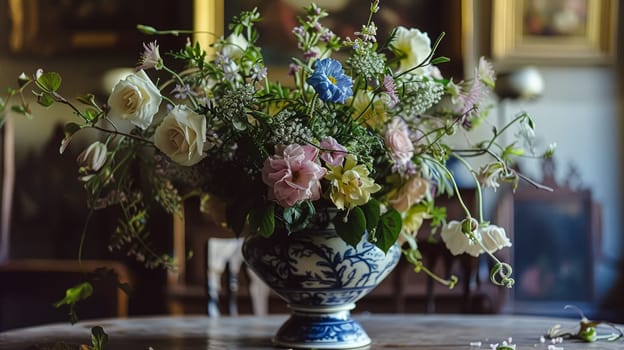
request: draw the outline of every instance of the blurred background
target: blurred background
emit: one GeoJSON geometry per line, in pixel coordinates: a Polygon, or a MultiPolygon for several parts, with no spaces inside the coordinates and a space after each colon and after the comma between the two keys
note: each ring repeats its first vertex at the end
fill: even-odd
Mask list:
{"type": "MultiPolygon", "coordinates": [[[[376,19],[381,37],[396,25],[414,26],[428,32],[433,39],[443,30],[447,33],[438,53],[452,59],[440,69],[456,78],[471,77],[479,56],[490,58],[500,75],[489,123],[499,128],[520,112],[529,112],[536,124],[537,147],[544,149],[553,141],[558,147],[552,162],[522,161],[517,166],[530,177],[556,188],[555,194],[545,196],[522,185],[513,199],[507,189],[486,193],[487,216],[493,221],[507,226],[515,246],[501,255],[515,266],[517,286],[510,292],[494,288],[487,283],[487,261],[469,261],[442,256],[439,268],[443,273],[459,271],[466,282],[451,292],[433,284],[401,265],[387,282],[357,305],[360,312],[493,312],[577,316],[562,307],[567,304],[578,305],[590,316],[624,323],[624,252],[622,202],[624,88],[623,7],[615,0],[483,0],[384,0],[376,19]]],[[[83,318],[172,313],[204,313],[206,308],[206,240],[224,234],[196,211],[187,210],[186,235],[181,238],[182,250],[193,249],[196,256],[177,273],[145,269],[139,261],[105,249],[114,224],[105,210],[93,218],[88,230],[82,268],[76,262],[86,211],[81,185],[76,178],[75,157],[86,145],[77,140],[62,157],[58,152],[63,124],[75,117],[60,105],[46,111],[33,102],[32,120],[9,113],[2,133],[3,205],[0,265],[0,330],[67,319],[66,310],[50,306],[63,297],[65,288],[86,279],[97,280],[95,297],[81,306],[83,318]],[[115,275],[132,286],[130,294],[118,292],[115,275]],[[93,270],[107,265],[111,271],[93,270]]],[[[287,51],[294,44],[290,32],[299,9],[308,2],[292,0],[250,1],[188,0],[178,1],[156,0],[9,0],[0,2],[0,87],[14,87],[19,73],[33,74],[39,67],[63,75],[62,93],[73,97],[90,90],[103,104],[114,83],[136,65],[144,42],[159,40],[161,54],[180,47],[188,37],[148,37],[134,29],[139,22],[163,29],[198,28],[219,32],[238,11],[257,6],[266,20],[260,28],[271,79],[284,79],[287,51]]],[[[368,4],[360,0],[316,1],[335,15],[335,23],[328,23],[339,35],[348,36],[366,19],[368,4]]],[[[174,220],[165,214],[154,215],[158,223],[153,231],[156,247],[172,254],[180,251],[180,237],[174,237],[174,220]]],[[[252,312],[247,287],[249,278],[243,268],[239,281],[238,300],[240,313],[252,312]]],[[[271,294],[268,312],[282,312],[287,309],[271,294]]],[[[465,193],[475,195],[467,184],[465,193]]],[[[438,259],[434,249],[430,259],[438,259]]],[[[197,39],[210,40],[205,34],[197,39]]]]}

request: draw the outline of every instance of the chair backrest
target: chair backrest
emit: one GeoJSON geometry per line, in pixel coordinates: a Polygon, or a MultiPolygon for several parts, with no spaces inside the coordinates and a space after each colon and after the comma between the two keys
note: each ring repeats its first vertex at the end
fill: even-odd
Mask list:
{"type": "Polygon", "coordinates": [[[235,315],[239,314],[239,304],[241,298],[249,300],[250,307],[243,309],[257,315],[263,315],[268,313],[269,305],[269,289],[250,269],[240,269],[245,266],[241,250],[243,238],[237,238],[234,233],[224,228],[209,217],[192,215],[189,209],[186,220],[179,217],[174,218],[174,259],[179,262],[179,269],[171,273],[168,283],[168,309],[171,314],[185,314],[205,311],[210,317],[215,317],[221,314],[235,315]],[[187,244],[194,254],[193,260],[185,261],[187,244]],[[204,303],[205,307],[199,307],[200,303],[204,303]],[[239,285],[243,286],[242,291],[239,285]]]}

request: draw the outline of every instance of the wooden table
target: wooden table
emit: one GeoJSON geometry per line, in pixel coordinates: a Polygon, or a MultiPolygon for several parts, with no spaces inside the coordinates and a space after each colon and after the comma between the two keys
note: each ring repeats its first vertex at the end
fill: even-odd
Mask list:
{"type": "MultiPolygon", "coordinates": [[[[8,331],[0,334],[0,350],[25,349],[48,349],[40,345],[62,341],[67,344],[90,344],[90,328],[97,325],[101,325],[109,336],[109,342],[104,349],[125,350],[152,349],[157,350],[196,349],[272,349],[271,337],[286,317],[281,315],[260,317],[256,316],[210,318],[202,316],[170,317],[155,317],[85,321],[72,326],[68,324],[56,324],[8,331]]],[[[356,319],[364,326],[373,341],[371,349],[480,349],[471,343],[481,342],[481,349],[490,349],[490,344],[499,343],[512,337],[512,342],[517,345],[517,349],[548,349],[549,341],[541,343],[540,338],[550,327],[556,324],[577,329],[578,321],[573,319],[563,319],[502,315],[436,315],[398,314],[394,315],[357,315],[356,319]]],[[[558,345],[566,350],[581,349],[624,349],[624,341],[588,343],[567,340],[558,345]]]]}

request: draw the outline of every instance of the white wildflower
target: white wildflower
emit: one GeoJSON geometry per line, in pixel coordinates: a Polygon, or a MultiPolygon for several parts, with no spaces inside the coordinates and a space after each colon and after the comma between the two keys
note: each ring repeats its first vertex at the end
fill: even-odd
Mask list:
{"type": "MultiPolygon", "coordinates": [[[[407,71],[423,63],[430,54],[431,52],[431,41],[428,35],[415,28],[408,29],[400,25],[395,32],[395,36],[390,44],[396,50],[403,56],[400,61],[400,66],[397,72],[399,73],[407,71]]],[[[427,71],[421,67],[410,71],[411,74],[422,75],[427,71]]]]}

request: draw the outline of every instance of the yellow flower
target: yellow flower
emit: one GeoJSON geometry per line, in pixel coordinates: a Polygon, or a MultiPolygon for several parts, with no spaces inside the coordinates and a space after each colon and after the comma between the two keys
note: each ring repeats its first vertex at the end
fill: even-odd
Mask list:
{"type": "Polygon", "coordinates": [[[377,95],[372,104],[371,101],[374,97],[373,93],[369,91],[359,91],[354,98],[353,103],[354,111],[352,115],[354,119],[365,122],[369,126],[374,129],[381,129],[385,124],[388,119],[385,106],[387,102],[377,95]]]}
{"type": "Polygon", "coordinates": [[[330,197],[335,206],[339,209],[351,208],[368,203],[371,194],[380,190],[381,186],[374,183],[374,180],[370,178],[368,169],[362,164],[358,165],[356,157],[352,155],[347,155],[343,166],[334,166],[327,164],[325,165],[330,169],[325,178],[330,181],[331,187],[330,197]]]}
{"type": "Polygon", "coordinates": [[[415,237],[423,223],[425,219],[430,219],[431,216],[426,209],[422,206],[411,206],[407,211],[402,214],[402,232],[407,235],[415,237]]]}

